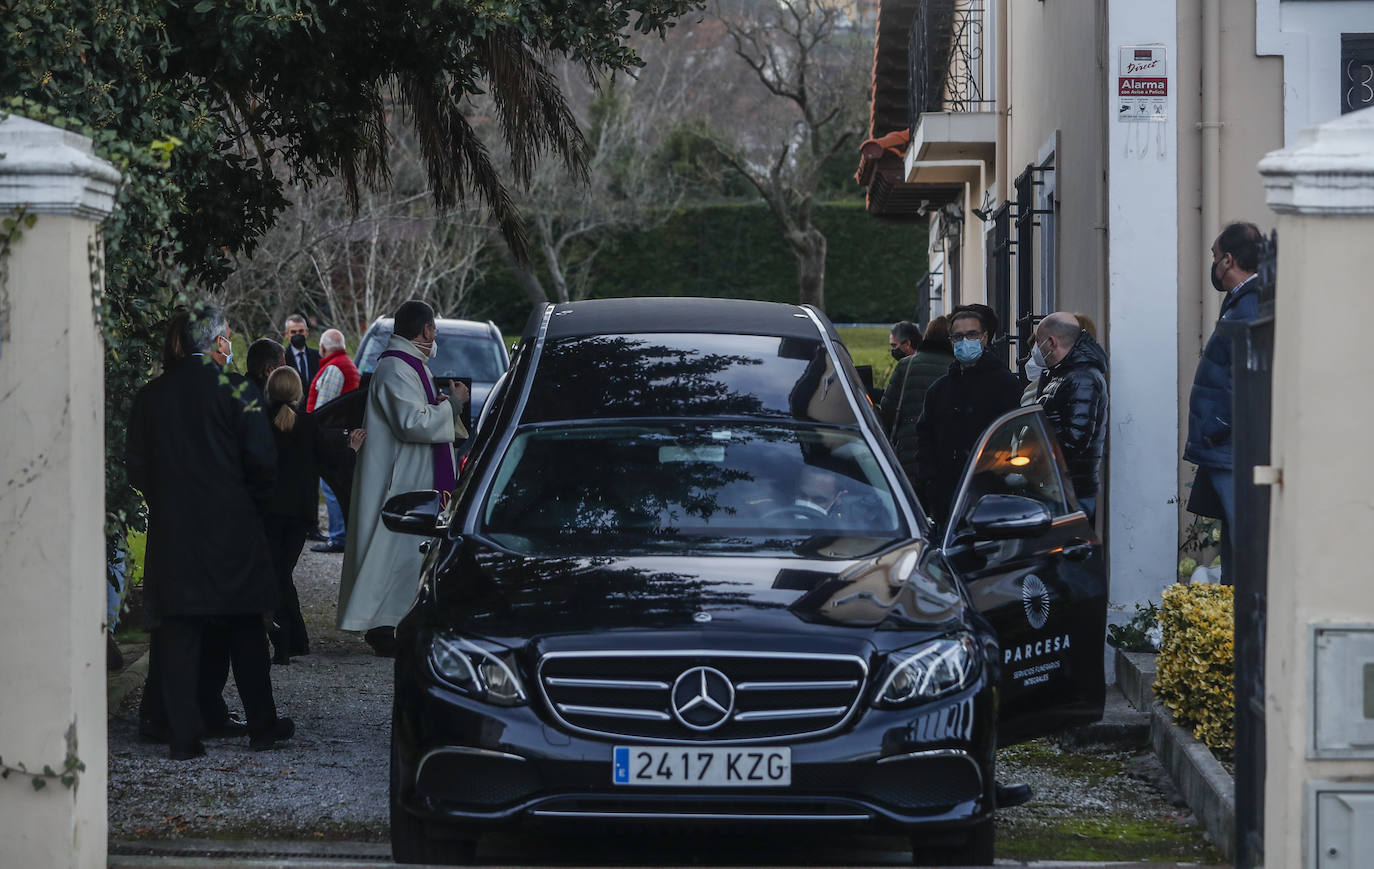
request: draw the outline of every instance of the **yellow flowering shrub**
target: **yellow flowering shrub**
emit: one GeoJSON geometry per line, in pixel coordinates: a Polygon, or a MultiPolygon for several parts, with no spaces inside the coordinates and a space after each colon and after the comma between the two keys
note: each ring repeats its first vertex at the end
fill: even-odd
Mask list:
{"type": "Polygon", "coordinates": [[[1162,629],[1162,641],[1157,661],[1156,695],[1173,714],[1176,724],[1192,728],[1195,737],[1213,749],[1230,751],[1234,744],[1234,615],[1232,587],[1212,584],[1174,585],[1164,590],[1158,618],[1162,629]]]}

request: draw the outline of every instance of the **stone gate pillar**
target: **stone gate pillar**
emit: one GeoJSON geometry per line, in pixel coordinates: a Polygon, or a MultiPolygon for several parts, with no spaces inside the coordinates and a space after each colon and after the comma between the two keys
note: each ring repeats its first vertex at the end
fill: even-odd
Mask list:
{"type": "Polygon", "coordinates": [[[0,121],[0,220],[23,213],[37,218],[11,243],[0,281],[0,763],[39,772],[47,765],[60,773],[70,753],[86,765],[73,788],[53,779],[36,792],[28,775],[13,773],[0,783],[0,867],[105,867],[107,857],[105,655],[103,345],[93,317],[92,251],[99,222],[111,212],[120,173],[92,155],[89,139],[20,117],[0,121]]]}
{"type": "Polygon", "coordinates": [[[1374,521],[1374,352],[1369,336],[1374,313],[1370,250],[1374,232],[1374,109],[1366,109],[1304,131],[1293,146],[1270,154],[1259,164],[1270,207],[1278,214],[1278,266],[1275,303],[1271,468],[1256,470],[1257,482],[1272,485],[1265,671],[1266,758],[1264,856],[1269,867],[1311,867],[1322,866],[1367,867],[1374,861],[1374,717],[1374,578],[1369,547],[1374,521]]]}

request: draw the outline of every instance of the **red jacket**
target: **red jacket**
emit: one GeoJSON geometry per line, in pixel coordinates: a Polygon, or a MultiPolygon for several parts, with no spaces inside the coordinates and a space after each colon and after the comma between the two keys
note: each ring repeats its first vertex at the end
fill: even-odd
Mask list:
{"type": "Polygon", "coordinates": [[[319,370],[310,386],[306,408],[306,412],[314,412],[316,405],[320,378],[331,366],[337,366],[342,374],[344,381],[340,395],[347,393],[358,388],[361,382],[360,375],[355,365],[343,350],[339,350],[321,359],[319,370]]]}

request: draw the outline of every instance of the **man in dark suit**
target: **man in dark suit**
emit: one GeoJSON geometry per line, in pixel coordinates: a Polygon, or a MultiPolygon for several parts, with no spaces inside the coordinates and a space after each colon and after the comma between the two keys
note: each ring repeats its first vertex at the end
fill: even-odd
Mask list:
{"type": "Polygon", "coordinates": [[[272,693],[264,616],[277,604],[260,508],[272,494],[276,455],[264,412],[245,407],[220,369],[231,357],[230,331],[222,310],[206,305],[192,318],[184,338],[189,354],[139,391],[129,422],[126,461],[129,481],[143,493],[150,514],[144,568],[145,607],[162,646],[160,687],[170,735],[170,758],[184,761],[204,754],[201,698],[201,647],[207,634],[224,636],[247,720],[251,748],[259,751],[293,735],[292,720],[278,717],[272,693]]]}
{"type": "Polygon", "coordinates": [[[310,384],[319,370],[320,358],[318,351],[307,346],[309,327],[304,317],[299,314],[292,314],[285,321],[285,342],[287,346],[287,363],[297,370],[303,385],[310,384]]]}

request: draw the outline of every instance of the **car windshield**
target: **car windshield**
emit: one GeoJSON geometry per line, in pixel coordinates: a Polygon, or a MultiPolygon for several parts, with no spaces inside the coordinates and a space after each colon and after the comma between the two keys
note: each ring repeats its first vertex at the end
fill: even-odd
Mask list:
{"type": "Polygon", "coordinates": [[[543,349],[538,374],[532,381],[523,422],[596,418],[762,416],[851,425],[858,421],[840,380],[843,376],[819,340],[735,334],[612,334],[552,341],[543,349]]]}
{"type": "Polygon", "coordinates": [[[647,422],[630,424],[578,424],[527,428],[516,433],[495,475],[483,509],[484,530],[495,542],[520,553],[611,551],[627,552],[735,545],[745,541],[826,537],[888,541],[906,535],[894,499],[872,450],[856,432],[830,427],[795,427],[703,421],[647,422]]]}
{"type": "MultiPolygon", "coordinates": [[[[487,334],[459,333],[445,330],[443,322],[438,324],[439,351],[435,359],[429,361],[428,366],[435,378],[466,377],[476,381],[490,383],[498,379],[505,367],[500,343],[487,334]]],[[[392,327],[379,322],[370,329],[358,360],[359,372],[370,373],[375,369],[379,356],[386,348],[392,334],[392,327]]]]}

